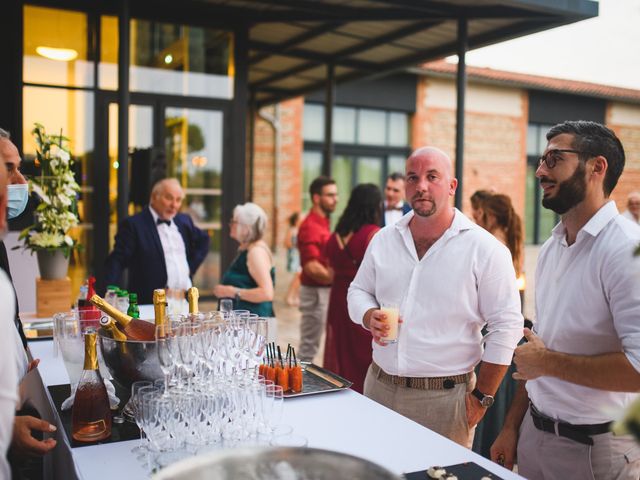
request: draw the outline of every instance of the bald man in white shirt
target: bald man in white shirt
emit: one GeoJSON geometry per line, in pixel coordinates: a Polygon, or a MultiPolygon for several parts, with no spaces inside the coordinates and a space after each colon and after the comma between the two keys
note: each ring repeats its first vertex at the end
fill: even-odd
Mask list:
{"type": "Polygon", "coordinates": [[[625,158],[623,146],[613,131],[595,122],[575,121],[555,125],[547,134],[548,143],[536,173],[543,191],[542,205],[562,216],[561,220],[541,249],[536,270],[536,333],[524,329],[528,342],[516,349],[514,359],[518,372],[513,376],[521,381],[502,429],[491,450],[491,458],[511,468],[517,459],[519,473],[529,479],[596,479],[637,480],[640,476],[640,447],[631,436],[614,436],[609,430],[616,413],[634,402],[640,390],[640,294],[638,263],[633,260],[633,253],[640,240],[640,227],[619,214],[614,202],[609,198],[624,168],[625,158]]]}
{"type": "Polygon", "coordinates": [[[424,147],[413,152],[406,162],[406,193],[413,209],[394,225],[383,229],[374,236],[348,293],[348,306],[351,319],[371,331],[373,338],[373,362],[365,378],[364,392],[366,396],[467,447],[471,446],[476,425],[493,402],[493,398],[511,361],[514,348],[521,337],[523,321],[513,265],[508,248],[449,204],[458,184],[452,173],[451,160],[439,149],[424,147]],[[402,322],[397,343],[388,345],[385,341],[388,329],[385,314],[380,308],[385,302],[399,305],[402,322]],[[482,328],[486,326],[488,332],[483,350],[482,328]],[[473,369],[482,361],[476,382],[473,369]]]}

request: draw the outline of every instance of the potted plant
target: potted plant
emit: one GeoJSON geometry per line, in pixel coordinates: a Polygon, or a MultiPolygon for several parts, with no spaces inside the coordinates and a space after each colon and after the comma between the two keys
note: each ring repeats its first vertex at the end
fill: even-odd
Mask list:
{"type": "Polygon", "coordinates": [[[72,168],[74,162],[68,147],[69,139],[61,135],[48,135],[43,125],[36,123],[32,132],[36,142],[36,166],[40,167],[41,174],[29,180],[29,189],[37,194],[41,201],[34,213],[34,224],[23,230],[18,238],[24,241],[24,248],[37,253],[41,279],[52,280],[66,277],[70,255],[73,249],[78,248],[79,244],[69,234],[69,230],[78,225],[77,206],[77,193],[80,187],[75,180],[72,168]]]}

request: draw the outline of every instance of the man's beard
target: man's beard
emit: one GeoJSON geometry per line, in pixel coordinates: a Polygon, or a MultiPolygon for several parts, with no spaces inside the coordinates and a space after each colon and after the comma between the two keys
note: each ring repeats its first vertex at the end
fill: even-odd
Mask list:
{"type": "MultiPolygon", "coordinates": [[[[553,211],[560,215],[562,215],[578,204],[583,201],[586,195],[586,181],[584,177],[585,169],[584,163],[580,162],[574,173],[569,179],[557,184],[557,192],[555,196],[541,199],[544,207],[553,211]]],[[[543,180],[547,177],[543,177],[539,180],[543,180]]]]}
{"type": "Polygon", "coordinates": [[[412,197],[411,205],[413,210],[416,215],[423,217],[427,217],[431,216],[435,213],[437,209],[435,201],[434,202],[433,198],[417,194],[412,197]],[[430,208],[420,208],[416,207],[415,200],[426,200],[432,203],[431,204],[430,208]]]}
{"type": "Polygon", "coordinates": [[[324,214],[328,217],[333,213],[335,209],[335,205],[329,207],[322,203],[321,202],[320,207],[324,214]]]}

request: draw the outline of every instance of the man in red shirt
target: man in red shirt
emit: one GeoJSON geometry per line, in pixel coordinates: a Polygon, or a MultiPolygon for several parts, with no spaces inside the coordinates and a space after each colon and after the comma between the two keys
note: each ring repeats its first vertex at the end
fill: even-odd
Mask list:
{"type": "Polygon", "coordinates": [[[301,327],[301,337],[298,358],[303,361],[312,361],[318,349],[321,337],[325,328],[328,303],[333,274],[325,254],[325,246],[330,236],[329,217],[336,207],[338,200],[338,193],[336,184],[334,180],[325,176],[320,176],[311,183],[309,191],[313,205],[309,213],[299,228],[298,239],[298,246],[302,269],[300,295],[301,327]]]}

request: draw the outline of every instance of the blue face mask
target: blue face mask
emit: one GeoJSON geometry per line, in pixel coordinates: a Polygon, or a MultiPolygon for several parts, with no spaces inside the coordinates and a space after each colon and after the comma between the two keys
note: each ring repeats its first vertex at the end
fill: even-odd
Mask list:
{"type": "Polygon", "coordinates": [[[8,186],[7,218],[12,219],[22,214],[26,207],[29,198],[28,191],[28,184],[13,184],[8,186]]]}

